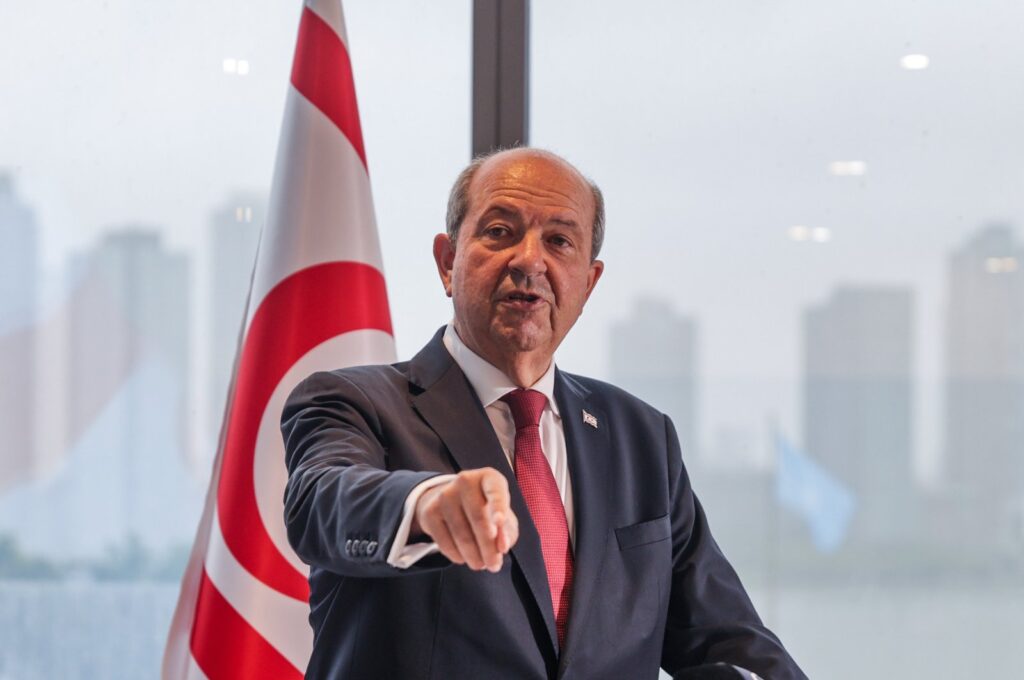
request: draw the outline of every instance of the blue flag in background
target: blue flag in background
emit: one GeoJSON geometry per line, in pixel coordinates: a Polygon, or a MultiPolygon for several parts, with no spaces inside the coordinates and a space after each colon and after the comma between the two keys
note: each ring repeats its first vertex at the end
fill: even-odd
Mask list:
{"type": "Polygon", "coordinates": [[[782,435],[776,435],[778,466],[776,476],[776,497],[780,504],[798,514],[808,525],[815,547],[822,552],[833,552],[841,546],[856,508],[856,498],[850,489],[805,453],[795,448],[782,435]]]}

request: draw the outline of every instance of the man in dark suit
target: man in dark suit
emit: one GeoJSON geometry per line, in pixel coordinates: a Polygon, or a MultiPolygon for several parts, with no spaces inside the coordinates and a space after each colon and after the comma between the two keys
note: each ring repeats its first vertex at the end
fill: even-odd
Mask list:
{"type": "Polygon", "coordinates": [[[612,385],[557,370],[552,355],[580,314],[604,269],[598,255],[604,228],[603,203],[599,189],[562,158],[536,149],[515,149],[474,161],[458,178],[449,201],[447,232],[435,238],[434,255],[445,291],[453,300],[455,319],[409,362],[317,373],[299,385],[288,400],[282,419],[289,474],[285,500],[289,538],[298,555],[311,565],[311,622],[316,636],[307,678],[656,678],[659,666],[680,677],[752,677],[747,671],[775,680],[805,677],[776,637],[762,625],[738,578],[715,543],[687,477],[673,425],[665,415],[612,385]]]}

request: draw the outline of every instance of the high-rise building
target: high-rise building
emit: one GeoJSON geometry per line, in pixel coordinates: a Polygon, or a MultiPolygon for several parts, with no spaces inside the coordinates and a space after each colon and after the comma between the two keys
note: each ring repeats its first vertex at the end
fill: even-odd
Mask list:
{"type": "Polygon", "coordinates": [[[991,546],[1020,543],[1021,502],[1024,497],[1024,249],[1009,226],[996,224],[982,228],[949,257],[947,278],[945,433],[945,485],[954,502],[950,530],[965,540],[985,543],[991,546]]]}
{"type": "Polygon", "coordinates": [[[696,461],[698,456],[697,407],[697,329],[695,321],[675,312],[667,301],[650,298],[641,298],[634,304],[631,316],[613,326],[611,334],[611,378],[614,383],[661,410],[672,418],[679,436],[684,458],[690,463],[696,461]]]}
{"type": "Polygon", "coordinates": [[[50,406],[54,414],[62,409],[68,449],[59,468],[47,476],[17,487],[0,500],[0,530],[12,532],[29,553],[66,557],[96,557],[136,536],[151,551],[190,543],[201,506],[202,484],[190,477],[186,466],[189,426],[188,396],[190,313],[189,261],[185,255],[168,251],[155,230],[133,225],[108,234],[95,248],[74,258],[71,267],[76,291],[67,326],[67,371],[63,403],[50,406]]]}
{"type": "Polygon", "coordinates": [[[96,248],[79,260],[77,268],[110,296],[109,319],[88,308],[72,314],[68,390],[71,413],[79,415],[95,401],[92,396],[94,381],[118,375],[124,383],[113,399],[96,412],[96,425],[86,432],[77,455],[92,453],[93,441],[111,449],[112,476],[117,480],[109,506],[122,517],[123,533],[138,535],[146,543],[163,543],[172,537],[187,538],[189,526],[180,527],[173,509],[190,496],[186,462],[190,420],[189,415],[190,265],[186,255],[167,251],[156,228],[133,225],[108,233],[96,248]]]}
{"type": "MultiPolygon", "coordinates": [[[[631,316],[613,325],[611,333],[611,381],[664,412],[672,419],[678,434],[685,464],[694,488],[711,522],[716,540],[745,578],[759,576],[770,536],[767,530],[771,504],[771,479],[764,471],[743,467],[728,468],[719,461],[711,464],[698,449],[698,372],[697,321],[675,311],[669,302],[655,298],[639,298],[632,306],[631,316]]],[[[737,457],[737,451],[754,444],[741,432],[731,429],[720,438],[730,457],[737,457]]]]}
{"type": "Polygon", "coordinates": [[[13,178],[0,172],[0,377],[0,430],[4,438],[4,453],[0,457],[0,494],[6,488],[31,474],[34,466],[35,434],[35,347],[33,329],[36,313],[39,257],[38,246],[38,230],[32,211],[15,194],[13,178]]]}
{"type": "Polygon", "coordinates": [[[209,230],[211,260],[210,277],[210,301],[209,352],[207,398],[207,429],[210,435],[216,435],[221,425],[226,404],[228,386],[232,375],[252,272],[261,229],[265,216],[265,197],[254,193],[238,193],[212,213],[209,230]]]}
{"type": "Polygon", "coordinates": [[[915,499],[912,472],[912,335],[913,295],[909,289],[898,287],[840,287],[823,303],[807,310],[803,318],[804,360],[803,421],[804,449],[854,492],[858,503],[848,540],[863,546],[895,545],[906,539],[914,529],[915,499]]]}

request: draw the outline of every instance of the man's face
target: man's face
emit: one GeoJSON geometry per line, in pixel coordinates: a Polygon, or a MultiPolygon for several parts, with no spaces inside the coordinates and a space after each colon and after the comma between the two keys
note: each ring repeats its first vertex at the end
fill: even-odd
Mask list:
{"type": "Polygon", "coordinates": [[[453,298],[456,328],[463,340],[473,349],[493,362],[503,361],[523,352],[549,359],[580,314],[603,269],[603,262],[590,262],[594,205],[591,189],[573,169],[559,160],[527,150],[515,150],[493,157],[478,169],[469,187],[469,206],[454,248],[445,234],[435,239],[435,256],[447,293],[453,298]]]}

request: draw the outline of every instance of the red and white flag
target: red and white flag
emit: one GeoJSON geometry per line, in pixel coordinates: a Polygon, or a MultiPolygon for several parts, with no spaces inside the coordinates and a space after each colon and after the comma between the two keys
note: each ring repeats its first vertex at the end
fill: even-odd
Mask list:
{"type": "Polygon", "coordinates": [[[314,371],[359,364],[392,362],[395,353],[376,226],[340,0],[306,0],[302,13],[266,223],[261,238],[232,387],[207,500],[170,631],[163,663],[164,680],[244,678],[251,680],[301,678],[312,649],[312,634],[308,621],[308,569],[288,546],[283,518],[283,496],[286,474],[279,420],[286,397],[298,382],[314,371]]]}

